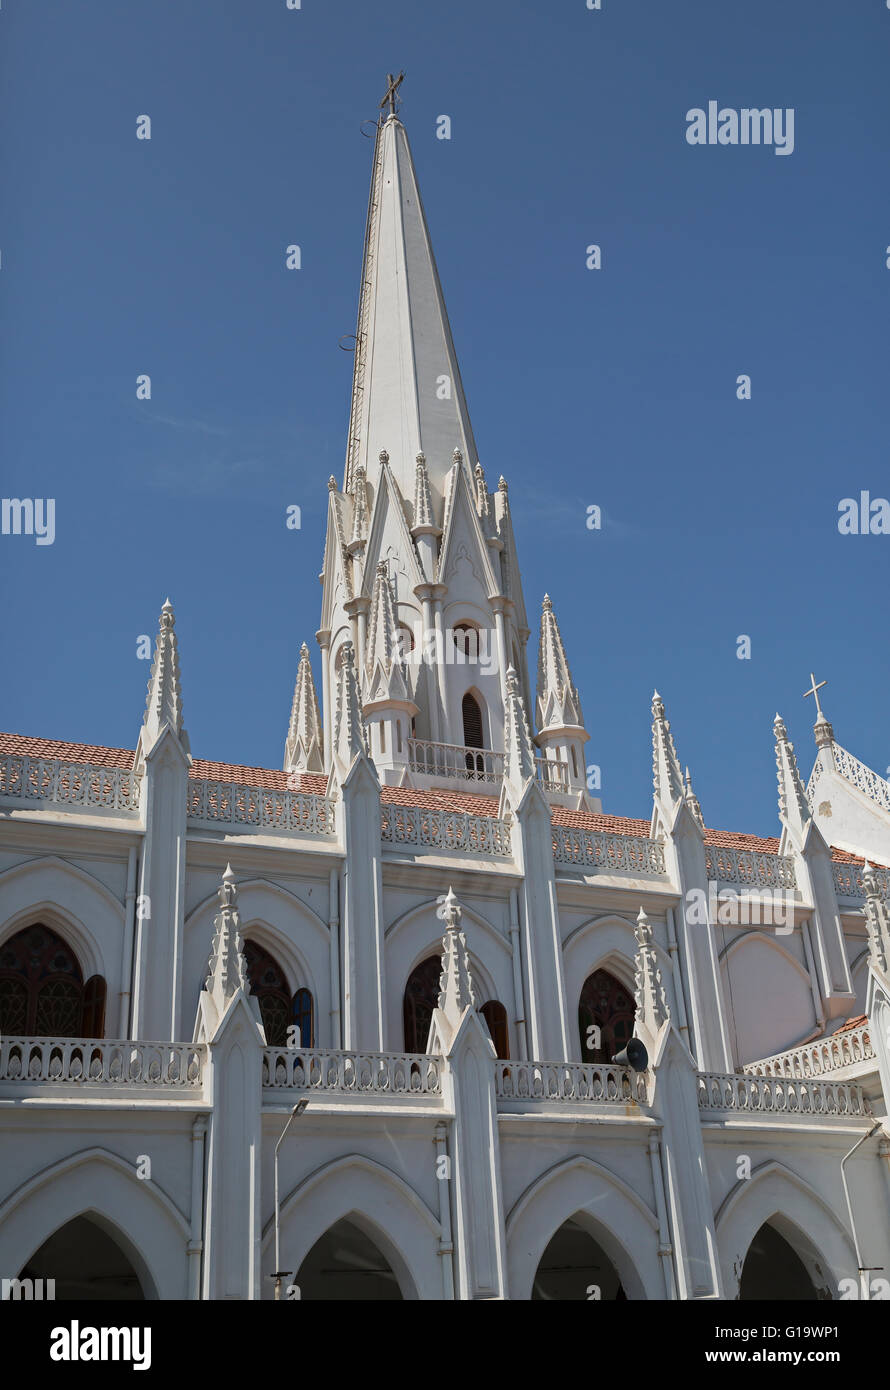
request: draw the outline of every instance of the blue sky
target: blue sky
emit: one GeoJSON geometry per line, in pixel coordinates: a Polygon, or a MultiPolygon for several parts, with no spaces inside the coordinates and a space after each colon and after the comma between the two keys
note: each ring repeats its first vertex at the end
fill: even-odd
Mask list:
{"type": "Polygon", "coordinates": [[[0,15],[0,305],[0,429],[5,495],[56,498],[56,542],[0,536],[6,622],[1,727],[47,737],[133,747],[142,715],[149,665],[135,656],[169,592],[177,612],[186,722],[195,756],[280,767],[299,643],[318,629],[326,479],[342,476],[352,361],[337,342],[354,327],[372,145],[359,126],[376,112],[387,70],[404,68],[403,104],[481,458],[491,480],[507,475],[530,614],[551,593],[582,699],[606,811],[648,817],[651,805],[650,693],[658,685],[709,825],[768,834],[778,827],[771,718],[781,710],[808,774],[813,754],[809,671],[830,681],[823,698],[840,742],[883,774],[888,764],[886,610],[890,537],[838,535],[840,498],[888,495],[888,161],[890,12],[880,0],[752,0],[742,8],[705,0],[603,0],[600,12],[583,2],[307,0],[294,12],[282,0],[4,1],[0,15]],[[795,151],[686,144],[686,111],[712,100],[723,106],[795,108],[795,151]],[[302,271],[284,269],[287,244],[301,244],[302,271]],[[602,246],[603,270],[586,270],[585,247],[602,246]],[[152,401],[136,401],[138,374],[152,375],[152,401]],[[152,141],[136,140],[136,116],[152,116],[152,141]],[[284,528],[287,505],[302,507],[302,530],[284,528]],[[603,508],[603,530],[586,529],[588,505],[603,508]],[[451,116],[452,140],[436,139],[436,116],[451,116]],[[752,377],[751,401],[735,398],[740,373],[752,377]],[[751,637],[751,660],[736,659],[738,635],[751,637]]]}

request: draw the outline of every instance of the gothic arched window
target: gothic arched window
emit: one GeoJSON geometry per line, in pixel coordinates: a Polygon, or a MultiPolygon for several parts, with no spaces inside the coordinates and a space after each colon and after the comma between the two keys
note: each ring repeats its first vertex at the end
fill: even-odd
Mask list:
{"type": "Polygon", "coordinates": [[[497,1056],[500,1060],[508,1060],[510,1056],[509,1043],[509,1028],[506,1007],[497,1000],[488,1000],[479,1010],[486,1022],[494,1044],[497,1056]]]}
{"type": "Polygon", "coordinates": [[[607,971],[600,969],[591,974],[585,982],[579,999],[578,1016],[582,1059],[586,1062],[609,1062],[612,1056],[623,1049],[633,1034],[635,1011],[634,1000],[627,990],[607,971]],[[596,1035],[590,1031],[593,1026],[600,1028],[599,1046],[589,1045],[596,1042],[596,1035]]]}
{"type": "Polygon", "coordinates": [[[296,1028],[296,1035],[302,1047],[312,1047],[314,1043],[314,1007],[312,995],[308,988],[303,987],[297,990],[293,997],[293,1022],[296,1028]]]}
{"type": "Polygon", "coordinates": [[[480,749],[484,748],[483,724],[481,708],[478,701],[470,691],[463,696],[462,705],[462,714],[464,734],[464,743],[466,747],[480,749]]]}
{"type": "Polygon", "coordinates": [[[0,1034],[59,1037],[103,1037],[105,982],[100,976],[93,976],[84,988],[82,972],[73,950],[64,939],[45,925],[37,923],[20,931],[0,948],[0,1034]]]}
{"type": "Polygon", "coordinates": [[[251,992],[257,999],[265,1031],[267,1046],[284,1047],[288,1042],[287,1029],[291,1021],[292,1001],[286,978],[283,971],[271,954],[252,940],[245,940],[244,953],[251,992]]]}
{"type": "Polygon", "coordinates": [[[409,978],[404,992],[403,1013],[405,1052],[410,1053],[423,1053],[426,1049],[433,1012],[438,1002],[441,961],[438,956],[430,956],[416,967],[409,978]]]}

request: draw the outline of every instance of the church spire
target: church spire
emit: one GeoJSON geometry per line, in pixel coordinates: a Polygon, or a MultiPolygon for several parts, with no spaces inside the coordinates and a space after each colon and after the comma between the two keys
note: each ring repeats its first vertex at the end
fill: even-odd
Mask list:
{"type": "Polygon", "coordinates": [[[160,613],[159,628],[150,675],[143,726],[140,736],[140,750],[143,755],[157,740],[166,726],[178,737],[185,752],[190,753],[189,739],[182,722],[182,698],[174,611],[168,597],[160,613]]]}
{"type": "Polygon", "coordinates": [[[520,692],[517,673],[511,664],[506,673],[505,718],[505,784],[508,780],[517,792],[535,775],[535,758],[524,705],[520,692]]]}
{"type": "Polygon", "coordinates": [[[403,699],[407,684],[404,673],[400,645],[400,633],[394,600],[386,561],[381,561],[377,564],[372,595],[366,646],[365,673],[365,685],[369,698],[380,698],[374,694],[377,683],[382,681],[388,685],[395,669],[400,679],[400,692],[403,699]]]}
{"type": "Polygon", "coordinates": [[[356,675],[353,643],[346,641],[340,649],[340,663],[338,672],[333,734],[333,752],[344,770],[348,769],[357,755],[367,756],[367,752],[356,675]]]}
{"type": "Polygon", "coordinates": [[[308,647],[304,642],[301,648],[285,751],[284,766],[285,771],[323,771],[321,721],[313,678],[308,647]]]}
{"type": "Polygon", "coordinates": [[[545,594],[542,608],[537,687],[538,725],[543,732],[551,724],[583,727],[583,717],[578,692],[573,683],[563,642],[550,597],[545,594]]]}
{"type": "Polygon", "coordinates": [[[810,818],[810,810],[794,752],[794,746],[789,740],[786,727],[781,717],[777,712],[774,722],[774,734],[776,746],[776,755],[779,809],[782,821],[799,834],[803,832],[810,818]]]}
{"type": "Polygon", "coordinates": [[[382,448],[389,449],[393,473],[403,497],[412,496],[416,453],[425,453],[434,495],[440,498],[454,448],[460,447],[471,468],[477,455],[447,315],[406,132],[395,111],[398,81],[390,78],[386,107],[377,129],[363,260],[344,491],[353,492],[357,466],[364,465],[370,482],[377,476],[372,466],[382,448]]]}
{"type": "Polygon", "coordinates": [[[659,693],[655,689],[652,701],[653,781],[655,796],[666,807],[670,807],[686,793],[680,766],[670,728],[670,723],[665,715],[665,707],[659,693]]]}

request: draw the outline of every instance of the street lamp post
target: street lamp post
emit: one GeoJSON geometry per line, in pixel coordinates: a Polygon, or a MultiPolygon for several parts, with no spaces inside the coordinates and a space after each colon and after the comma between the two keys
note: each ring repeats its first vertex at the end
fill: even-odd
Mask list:
{"type": "Polygon", "coordinates": [[[307,1099],[303,1098],[293,1107],[275,1147],[274,1156],[274,1243],[275,1271],[272,1276],[275,1281],[275,1300],[280,1301],[282,1279],[286,1279],[290,1271],[281,1271],[280,1264],[279,1184],[278,1154],[282,1143],[294,1118],[303,1113],[308,1103],[307,1099]]]}
{"type": "Polygon", "coordinates": [[[861,1137],[841,1160],[841,1176],[858,1268],[857,1271],[860,1283],[860,1297],[867,1300],[869,1296],[869,1272],[863,1264],[846,1175],[845,1166],[847,1162],[861,1145],[874,1135],[882,1126],[882,1122],[878,1121],[861,1137]]]}

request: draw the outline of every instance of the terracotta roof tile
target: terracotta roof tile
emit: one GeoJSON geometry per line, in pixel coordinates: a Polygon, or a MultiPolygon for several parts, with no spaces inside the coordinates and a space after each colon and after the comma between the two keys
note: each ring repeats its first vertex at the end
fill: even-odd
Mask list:
{"type": "MultiPolygon", "coordinates": [[[[290,773],[280,770],[194,759],[188,775],[193,778],[225,781],[272,790],[294,790],[323,795],[327,784],[326,775],[316,773],[290,773]]],[[[0,753],[59,759],[129,769],[133,765],[134,750],[59,741],[0,732],[0,753]]],[[[460,811],[481,815],[497,816],[498,797],[462,791],[433,790],[422,791],[409,788],[384,786],[381,790],[381,800],[388,804],[460,811]]],[[[553,807],[550,816],[554,825],[648,839],[650,820],[553,807]]],[[[705,842],[714,846],[774,854],[778,853],[779,838],[706,828],[705,842]]],[[[832,846],[832,857],[836,862],[862,864],[862,858],[832,846]]]]}
{"type": "Polygon", "coordinates": [[[121,749],[23,736],[9,733],[0,733],[0,755],[15,755],[59,759],[70,762],[93,763],[100,765],[130,769],[133,764],[134,750],[121,749]]]}
{"type": "Polygon", "coordinates": [[[867,1023],[869,1018],[864,1014],[847,1019],[834,1033],[828,1036],[835,1036],[836,1034],[855,1029],[867,1023]]]}

